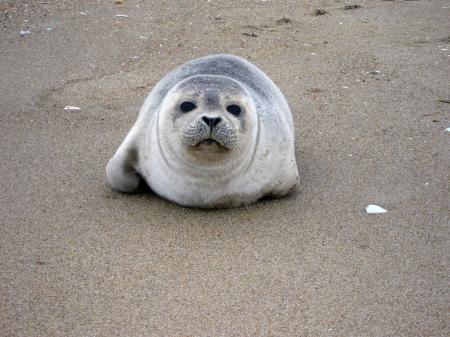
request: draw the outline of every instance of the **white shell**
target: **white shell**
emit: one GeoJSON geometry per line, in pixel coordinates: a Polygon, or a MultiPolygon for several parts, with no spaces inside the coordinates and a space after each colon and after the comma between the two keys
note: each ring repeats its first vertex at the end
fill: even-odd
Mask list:
{"type": "Polygon", "coordinates": [[[366,212],[369,214],[380,214],[388,212],[388,211],[377,205],[368,205],[366,208],[366,212]]]}
{"type": "Polygon", "coordinates": [[[64,107],[64,110],[81,110],[81,108],[76,106],[68,106],[64,107]]]}

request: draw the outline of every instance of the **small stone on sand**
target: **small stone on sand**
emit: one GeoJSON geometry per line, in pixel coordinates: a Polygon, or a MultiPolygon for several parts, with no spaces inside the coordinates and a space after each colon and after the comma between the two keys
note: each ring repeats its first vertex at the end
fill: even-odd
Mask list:
{"type": "Polygon", "coordinates": [[[351,10],[361,8],[361,6],[356,4],[354,5],[346,5],[344,6],[344,10],[351,10]]]}
{"type": "Polygon", "coordinates": [[[323,15],[327,13],[328,12],[322,9],[317,9],[311,14],[314,16],[319,16],[323,15]]]}
{"type": "Polygon", "coordinates": [[[388,212],[388,211],[377,205],[368,205],[366,208],[366,212],[369,214],[380,214],[388,212]]]}

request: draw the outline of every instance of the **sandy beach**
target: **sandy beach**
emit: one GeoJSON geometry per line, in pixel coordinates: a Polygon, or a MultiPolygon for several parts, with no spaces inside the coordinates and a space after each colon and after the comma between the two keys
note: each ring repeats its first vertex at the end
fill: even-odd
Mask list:
{"type": "Polygon", "coordinates": [[[1,121],[0,336],[356,336],[450,336],[450,262],[450,120],[450,4],[449,0],[261,1],[174,1],[124,0],[122,5],[109,1],[6,1],[0,2],[0,115],[1,121]],[[260,201],[245,208],[207,211],[180,207],[151,193],[128,195],[113,191],[106,182],[105,166],[135,121],[139,109],[152,87],[171,69],[194,58],[215,53],[240,55],[264,70],[283,91],[292,109],[296,135],[296,155],[301,180],[299,190],[286,198],[260,201]],[[383,214],[366,214],[368,204],[375,204],[389,211],[383,214]],[[68,106],[80,107],[76,110],[64,110],[68,106]]]}

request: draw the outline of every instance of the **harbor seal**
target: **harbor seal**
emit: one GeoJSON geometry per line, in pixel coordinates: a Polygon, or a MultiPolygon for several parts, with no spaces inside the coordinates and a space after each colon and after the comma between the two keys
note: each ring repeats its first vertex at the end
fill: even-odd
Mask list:
{"type": "Polygon", "coordinates": [[[254,202],[264,196],[279,197],[286,195],[296,187],[299,180],[294,148],[294,130],[292,117],[288,104],[278,87],[257,67],[240,57],[222,54],[208,56],[193,60],[177,68],[161,79],[146,99],[140,111],[136,122],[106,167],[107,177],[112,187],[120,191],[130,193],[138,191],[143,179],[156,194],[181,205],[193,207],[208,208],[236,207],[254,202]]]}

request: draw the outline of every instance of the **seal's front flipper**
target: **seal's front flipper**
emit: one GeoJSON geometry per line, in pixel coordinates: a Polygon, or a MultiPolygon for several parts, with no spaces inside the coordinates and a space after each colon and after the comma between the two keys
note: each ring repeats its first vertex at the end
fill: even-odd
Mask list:
{"type": "Polygon", "coordinates": [[[135,168],[138,162],[138,151],[134,143],[134,142],[129,141],[128,136],[118,149],[107,165],[106,168],[107,177],[109,182],[113,188],[123,192],[130,193],[139,192],[142,188],[143,180],[136,170],[135,168]]]}

